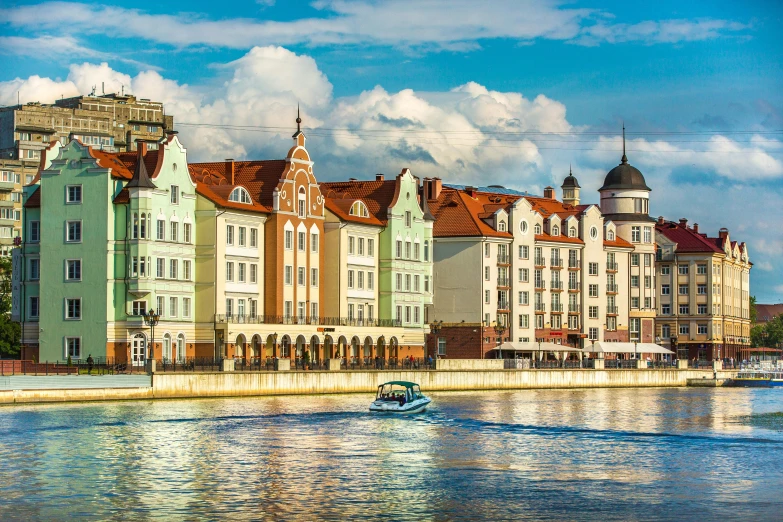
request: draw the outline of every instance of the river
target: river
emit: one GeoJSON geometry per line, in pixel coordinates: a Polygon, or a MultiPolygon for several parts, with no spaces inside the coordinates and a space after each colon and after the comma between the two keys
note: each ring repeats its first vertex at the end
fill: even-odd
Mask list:
{"type": "Polygon", "coordinates": [[[380,416],[366,412],[371,395],[150,401],[0,407],[0,520],[192,520],[196,519],[471,520],[781,520],[783,509],[783,391],[760,389],[677,389],[536,390],[511,392],[435,393],[432,410],[416,416],[380,416]]]}

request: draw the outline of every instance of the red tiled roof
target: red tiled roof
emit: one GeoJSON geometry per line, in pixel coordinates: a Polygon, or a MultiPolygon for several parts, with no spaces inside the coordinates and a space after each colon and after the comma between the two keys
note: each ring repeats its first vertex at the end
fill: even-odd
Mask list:
{"type": "MultiPolygon", "coordinates": [[[[350,210],[352,206],[357,200],[353,199],[339,199],[326,197],[325,200],[325,204],[326,208],[337,216],[342,220],[371,225],[383,226],[383,224],[375,215],[371,213],[366,217],[359,216],[350,214],[350,210]]],[[[368,205],[366,201],[364,205],[368,205]]]]}
{"type": "Polygon", "coordinates": [[[192,163],[188,165],[189,171],[197,186],[197,192],[214,202],[224,207],[262,212],[269,212],[273,205],[273,194],[287,167],[287,162],[283,160],[263,160],[259,161],[234,161],[234,178],[232,183],[229,162],[192,163]],[[238,186],[244,187],[250,195],[253,201],[252,205],[228,201],[229,194],[238,186]]]}
{"type": "Polygon", "coordinates": [[[24,205],[25,208],[40,208],[40,198],[41,190],[40,185],[28,198],[24,205]]]}
{"type": "Polygon", "coordinates": [[[430,211],[435,218],[433,233],[434,237],[471,237],[478,236],[512,238],[512,233],[497,231],[484,221],[500,209],[507,209],[521,198],[520,196],[482,192],[476,192],[475,197],[471,197],[466,191],[450,188],[443,188],[437,200],[428,201],[430,211]]]}
{"type": "Polygon", "coordinates": [[[393,204],[397,188],[397,179],[391,180],[377,180],[337,182],[325,182],[318,184],[327,200],[348,200],[352,201],[361,200],[365,203],[370,214],[380,223],[384,225],[388,222],[388,208],[393,204]]]}
{"type": "Polygon", "coordinates": [[[570,216],[579,217],[584,210],[591,205],[582,205],[575,207],[554,199],[526,196],[525,199],[530,203],[534,210],[546,218],[554,214],[558,215],[561,219],[565,219],[570,216]]]}
{"type": "MultiPolygon", "coordinates": [[[[130,179],[136,169],[136,165],[138,160],[138,152],[121,152],[112,154],[127,170],[130,174],[130,179]]],[[[158,175],[158,170],[159,150],[150,150],[144,156],[144,164],[152,180],[158,175]]]]}
{"type": "Polygon", "coordinates": [[[719,238],[708,238],[706,234],[696,232],[692,229],[674,222],[656,223],[656,230],[672,241],[677,243],[677,253],[723,253],[723,249],[719,247],[719,238]]]}
{"type": "Polygon", "coordinates": [[[115,197],[113,200],[113,204],[128,204],[130,201],[128,188],[123,188],[115,197]]]}
{"type": "Polygon", "coordinates": [[[769,321],[776,316],[783,314],[783,304],[756,304],[757,323],[765,322],[769,321]]]}
{"type": "Polygon", "coordinates": [[[624,248],[634,248],[633,244],[615,235],[615,240],[611,241],[607,240],[604,240],[604,246],[624,248]]]}
{"type": "Polygon", "coordinates": [[[558,242],[576,244],[584,244],[583,240],[577,237],[570,237],[561,235],[557,236],[553,236],[548,234],[536,234],[534,240],[539,241],[558,242]]]}

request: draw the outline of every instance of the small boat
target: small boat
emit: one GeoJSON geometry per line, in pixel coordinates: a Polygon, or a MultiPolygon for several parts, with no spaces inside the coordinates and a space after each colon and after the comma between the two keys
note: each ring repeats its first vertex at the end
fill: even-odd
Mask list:
{"type": "Polygon", "coordinates": [[[736,378],[732,379],[731,383],[733,386],[746,387],[779,387],[783,386],[783,370],[751,369],[743,369],[738,373],[736,378]]]}
{"type": "Polygon", "coordinates": [[[423,412],[431,402],[431,399],[422,394],[419,385],[411,382],[401,381],[393,381],[382,384],[378,388],[376,399],[371,404],[369,409],[373,412],[404,413],[416,413],[423,412]]]}

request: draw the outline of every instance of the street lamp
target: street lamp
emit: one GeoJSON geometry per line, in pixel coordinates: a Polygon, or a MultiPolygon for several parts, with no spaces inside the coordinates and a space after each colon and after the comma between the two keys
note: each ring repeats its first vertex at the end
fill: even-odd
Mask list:
{"type": "Polygon", "coordinates": [[[273,335],[273,359],[277,359],[277,342],[278,334],[275,332],[273,335]]]}
{"type": "Polygon", "coordinates": [[[151,341],[150,345],[148,361],[149,367],[149,372],[154,374],[155,370],[154,345],[154,328],[159,322],[160,317],[159,314],[155,313],[154,309],[150,309],[145,316],[143,314],[144,321],[151,329],[151,341]]]}

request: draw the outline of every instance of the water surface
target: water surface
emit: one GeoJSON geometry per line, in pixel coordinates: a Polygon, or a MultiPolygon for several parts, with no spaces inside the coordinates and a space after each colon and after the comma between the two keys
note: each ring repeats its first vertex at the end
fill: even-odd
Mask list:
{"type": "Polygon", "coordinates": [[[366,411],[371,395],[218,399],[0,407],[0,520],[62,520],[74,517],[90,520],[296,519],[477,520],[780,520],[783,509],[783,402],[783,392],[776,389],[615,389],[431,394],[435,402],[429,413],[412,416],[378,416],[366,411]]]}

